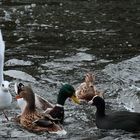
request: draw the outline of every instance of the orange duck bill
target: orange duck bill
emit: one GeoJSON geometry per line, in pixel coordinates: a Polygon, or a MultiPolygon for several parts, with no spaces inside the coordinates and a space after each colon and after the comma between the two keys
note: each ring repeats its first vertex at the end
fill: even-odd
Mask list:
{"type": "Polygon", "coordinates": [[[15,96],[15,97],[17,100],[21,98],[23,98],[18,95],[15,96]]]}

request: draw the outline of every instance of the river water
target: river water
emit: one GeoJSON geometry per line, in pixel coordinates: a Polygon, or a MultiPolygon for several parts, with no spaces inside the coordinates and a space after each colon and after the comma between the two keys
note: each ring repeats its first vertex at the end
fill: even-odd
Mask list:
{"type": "MultiPolygon", "coordinates": [[[[96,74],[96,78],[95,84],[98,90],[104,93],[107,106],[106,105],[107,113],[116,110],[127,110],[140,112],[140,57],[140,43],[139,39],[140,33],[140,4],[139,0],[116,0],[118,1],[112,0],[68,0],[26,0],[22,1],[16,0],[4,0],[0,2],[0,27],[2,31],[6,46],[5,58],[4,75],[5,79],[14,82],[22,82],[25,84],[30,84],[35,92],[53,103],[56,103],[57,94],[60,88],[63,83],[70,83],[76,88],[84,79],[85,74],[90,71],[96,74]]],[[[46,139],[51,140],[55,139],[86,140],[95,140],[99,139],[104,140],[128,140],[126,139],[135,140],[140,139],[140,135],[119,130],[111,130],[111,131],[96,129],[94,116],[95,108],[87,105],[75,105],[68,100],[66,101],[65,108],[65,120],[64,129],[68,132],[66,136],[51,135],[47,133],[40,135],[30,133],[12,122],[4,123],[0,122],[0,139],[46,139]]],[[[12,89],[13,100],[12,107],[8,110],[10,118],[16,115],[20,112],[17,106],[14,98],[15,94],[12,89]]],[[[0,115],[2,121],[4,119],[2,115],[0,115]]]]}

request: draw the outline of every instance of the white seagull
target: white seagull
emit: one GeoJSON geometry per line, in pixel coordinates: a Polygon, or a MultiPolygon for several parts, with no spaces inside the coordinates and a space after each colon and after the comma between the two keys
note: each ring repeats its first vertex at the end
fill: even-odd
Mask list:
{"type": "Polygon", "coordinates": [[[3,112],[6,119],[9,120],[4,111],[4,109],[5,109],[10,106],[12,101],[12,97],[9,91],[9,84],[11,84],[7,81],[4,81],[3,75],[4,61],[4,60],[5,44],[3,40],[1,30],[0,31],[0,111],[1,111],[3,112]]]}

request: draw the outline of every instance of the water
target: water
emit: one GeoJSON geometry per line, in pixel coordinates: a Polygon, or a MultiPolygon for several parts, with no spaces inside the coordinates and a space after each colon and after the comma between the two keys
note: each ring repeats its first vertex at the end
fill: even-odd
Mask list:
{"type": "MultiPolygon", "coordinates": [[[[10,1],[5,1],[0,3],[0,24],[6,45],[5,62],[4,73],[5,79],[15,82],[16,81],[31,85],[34,91],[55,104],[58,91],[63,83],[70,83],[76,88],[82,81],[83,83],[85,73],[90,71],[96,74],[96,81],[95,83],[98,90],[104,92],[107,105],[107,111],[110,112],[113,110],[124,110],[128,109],[132,111],[139,111],[140,73],[140,62],[139,36],[140,20],[139,15],[140,13],[139,0],[129,1],[112,1],[92,0],[87,1],[80,0],[74,1],[52,0],[54,1],[46,0],[40,1],[32,0],[23,2],[16,0],[10,1]]],[[[79,106],[75,105],[68,100],[65,106],[65,121],[64,128],[69,133],[65,136],[50,135],[46,133],[41,135],[32,134],[13,123],[0,123],[1,127],[0,135],[1,139],[28,139],[29,136],[32,139],[55,139],[86,140],[93,139],[110,140],[114,139],[117,140],[126,139],[135,140],[140,138],[139,134],[130,133],[119,130],[106,131],[97,129],[95,125],[95,120],[94,116],[95,108],[87,105],[79,106]]],[[[12,90],[13,98],[12,108],[8,110],[9,114],[9,117],[13,117],[20,112],[14,99],[15,94],[12,90]]]]}

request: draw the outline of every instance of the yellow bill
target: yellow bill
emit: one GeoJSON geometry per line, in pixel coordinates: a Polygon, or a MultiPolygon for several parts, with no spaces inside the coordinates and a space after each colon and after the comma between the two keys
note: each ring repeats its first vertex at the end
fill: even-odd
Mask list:
{"type": "Polygon", "coordinates": [[[80,104],[80,102],[78,98],[74,95],[72,95],[71,98],[73,101],[74,102],[78,104],[80,104]]]}

